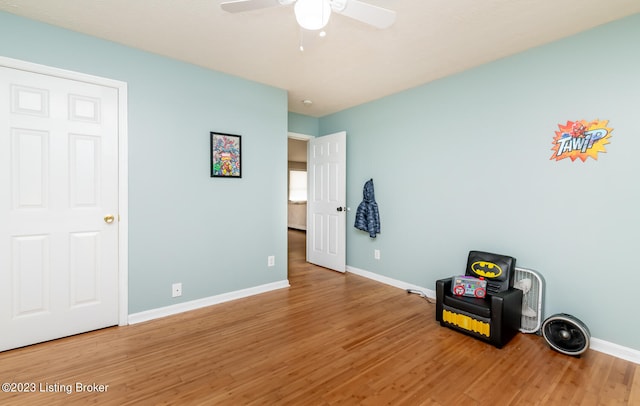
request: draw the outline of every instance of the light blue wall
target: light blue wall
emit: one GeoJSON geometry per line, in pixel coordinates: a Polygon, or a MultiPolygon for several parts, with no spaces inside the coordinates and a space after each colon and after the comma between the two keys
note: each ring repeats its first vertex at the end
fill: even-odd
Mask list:
{"type": "Polygon", "coordinates": [[[288,112],[288,131],[306,135],[319,136],[319,119],[314,117],[309,116],[291,112],[288,112]]]}
{"type": "Polygon", "coordinates": [[[559,312],[571,313],[587,323],[594,337],[640,350],[640,325],[637,321],[639,264],[637,258],[640,224],[640,77],[640,14],[581,34],[438,81],[320,119],[320,134],[347,130],[349,224],[362,197],[362,185],[372,177],[381,215],[382,232],[375,241],[350,226],[347,235],[347,265],[433,289],[436,279],[464,272],[467,251],[475,248],[516,256],[519,266],[537,269],[547,280],[546,316],[559,312]],[[611,142],[596,161],[550,161],[552,141],[559,124],[582,119],[607,119],[613,130],[611,142]],[[381,250],[381,260],[374,260],[373,249],[381,250]]]}
{"type": "Polygon", "coordinates": [[[128,82],[129,148],[129,312],[133,313],[287,279],[286,193],[287,159],[287,95],[285,91],[237,78],[0,12],[0,55],[128,82]],[[242,135],[242,179],[210,179],[209,134],[210,130],[242,135]],[[183,296],[175,299],[170,298],[172,282],[183,282],[183,296]],[[267,269],[267,255],[276,255],[276,267],[267,269]]]}

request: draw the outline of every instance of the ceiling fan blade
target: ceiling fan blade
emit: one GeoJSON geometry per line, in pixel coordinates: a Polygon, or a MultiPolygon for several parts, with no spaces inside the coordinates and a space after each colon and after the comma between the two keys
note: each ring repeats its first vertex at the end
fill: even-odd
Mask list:
{"type": "Polygon", "coordinates": [[[387,28],[395,22],[396,16],[396,12],[392,10],[387,9],[363,2],[359,0],[343,0],[334,2],[339,4],[344,2],[344,9],[337,8],[333,10],[338,13],[381,29],[387,28]]]}
{"type": "Polygon", "coordinates": [[[234,13],[242,12],[284,5],[290,4],[294,1],[282,0],[235,0],[221,3],[220,6],[223,10],[227,12],[234,13]]]}

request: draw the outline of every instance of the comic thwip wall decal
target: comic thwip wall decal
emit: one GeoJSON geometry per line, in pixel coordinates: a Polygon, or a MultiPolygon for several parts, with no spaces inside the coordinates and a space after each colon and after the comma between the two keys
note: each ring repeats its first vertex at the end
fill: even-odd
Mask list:
{"type": "Polygon", "coordinates": [[[575,121],[567,121],[566,125],[558,124],[559,130],[555,132],[556,135],[553,140],[553,149],[554,153],[549,159],[558,161],[569,157],[573,162],[578,158],[585,162],[589,156],[595,160],[598,160],[598,153],[606,153],[605,145],[610,143],[611,133],[614,129],[607,127],[609,120],[596,120],[590,121],[583,120],[575,121]]]}

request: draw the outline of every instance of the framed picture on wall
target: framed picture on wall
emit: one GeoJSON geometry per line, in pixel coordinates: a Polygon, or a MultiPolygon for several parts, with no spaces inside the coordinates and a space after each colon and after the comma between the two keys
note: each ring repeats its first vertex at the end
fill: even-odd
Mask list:
{"type": "Polygon", "coordinates": [[[236,178],[241,178],[241,136],[237,135],[214,132],[210,132],[210,153],[211,159],[210,163],[211,169],[211,177],[236,178]]]}

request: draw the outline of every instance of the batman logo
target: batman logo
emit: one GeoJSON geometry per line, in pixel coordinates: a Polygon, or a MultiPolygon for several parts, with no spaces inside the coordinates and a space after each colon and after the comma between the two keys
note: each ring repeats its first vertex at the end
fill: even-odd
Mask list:
{"type": "Polygon", "coordinates": [[[476,274],[483,277],[490,278],[495,278],[500,276],[503,272],[501,268],[496,264],[490,262],[480,261],[475,261],[471,266],[471,270],[476,274]]]}

